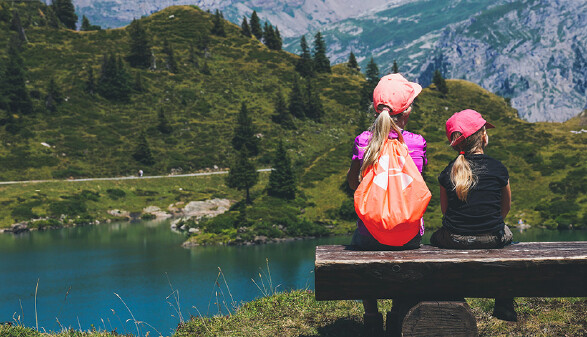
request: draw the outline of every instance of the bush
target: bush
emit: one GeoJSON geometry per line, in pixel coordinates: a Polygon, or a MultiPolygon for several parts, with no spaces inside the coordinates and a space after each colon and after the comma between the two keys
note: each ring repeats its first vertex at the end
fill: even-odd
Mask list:
{"type": "Polygon", "coordinates": [[[58,179],[66,179],[72,177],[77,178],[81,177],[86,176],[86,173],[82,171],[82,169],[75,167],[69,167],[69,168],[61,170],[56,170],[52,172],[52,174],[53,178],[58,179]]]}
{"type": "Polygon", "coordinates": [[[153,214],[149,213],[145,213],[141,215],[141,219],[144,220],[152,220],[156,218],[157,217],[153,214]]]}
{"type": "Polygon", "coordinates": [[[126,192],[120,189],[107,189],[106,191],[110,199],[111,198],[113,200],[117,200],[126,196],[126,192]]]}
{"type": "Polygon", "coordinates": [[[35,206],[30,203],[25,203],[27,204],[22,204],[17,206],[12,210],[11,214],[12,218],[18,221],[33,219],[39,217],[32,211],[32,207],[34,207],[35,206]]]}
{"type": "Polygon", "coordinates": [[[42,220],[37,220],[29,222],[28,222],[27,226],[30,228],[36,228],[40,230],[44,229],[45,228],[58,227],[62,227],[63,224],[59,221],[55,219],[40,219],[42,220]]]}
{"type": "Polygon", "coordinates": [[[77,196],[76,195],[77,199],[84,201],[88,200],[93,201],[98,201],[100,197],[100,194],[97,192],[95,192],[87,190],[82,190],[77,196]]]}
{"type": "Polygon", "coordinates": [[[49,205],[49,213],[54,216],[58,217],[62,215],[73,216],[81,215],[86,214],[87,210],[86,204],[82,201],[73,199],[74,200],[66,200],[54,202],[49,205]]]}

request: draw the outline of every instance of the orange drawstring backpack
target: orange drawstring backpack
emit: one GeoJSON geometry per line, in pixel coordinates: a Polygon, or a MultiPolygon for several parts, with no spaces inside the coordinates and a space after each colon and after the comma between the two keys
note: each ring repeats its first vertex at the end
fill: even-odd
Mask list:
{"type": "Polygon", "coordinates": [[[431,198],[431,193],[423,179],[413,160],[409,154],[406,146],[396,139],[386,139],[379,154],[378,158],[367,170],[360,184],[354,194],[354,203],[356,212],[372,236],[380,243],[391,246],[402,246],[413,238],[419,231],[421,219],[431,198]]]}

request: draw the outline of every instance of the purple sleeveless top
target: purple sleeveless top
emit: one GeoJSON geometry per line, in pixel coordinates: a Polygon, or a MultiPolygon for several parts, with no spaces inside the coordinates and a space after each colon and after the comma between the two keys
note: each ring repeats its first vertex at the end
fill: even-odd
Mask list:
{"type": "MultiPolygon", "coordinates": [[[[402,130],[402,134],[409,151],[410,155],[414,161],[419,171],[422,172],[424,165],[427,165],[426,150],[427,142],[421,135],[402,130]]],[[[372,135],[371,131],[365,131],[356,137],[353,150],[352,160],[359,160],[362,166],[364,153],[372,135]]],[[[360,219],[358,219],[357,226],[360,234],[365,235],[370,235],[367,229],[360,219]]],[[[398,138],[396,133],[393,130],[389,135],[390,140],[398,138]]],[[[423,235],[424,231],[424,226],[423,221],[421,223],[420,234],[423,235]]]]}

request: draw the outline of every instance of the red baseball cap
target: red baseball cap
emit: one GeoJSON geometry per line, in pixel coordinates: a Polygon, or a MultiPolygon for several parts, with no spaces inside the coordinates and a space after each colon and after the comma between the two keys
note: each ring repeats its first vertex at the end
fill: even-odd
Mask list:
{"type": "Polygon", "coordinates": [[[458,145],[459,143],[479,130],[484,126],[487,128],[494,128],[494,126],[486,121],[477,111],[470,109],[464,110],[454,114],[446,121],[446,134],[449,141],[451,141],[451,134],[457,131],[463,134],[449,145],[453,146],[458,145]]]}
{"type": "Polygon", "coordinates": [[[419,84],[407,81],[401,74],[390,74],[381,78],[373,93],[373,102],[375,110],[378,112],[378,105],[385,105],[392,109],[389,114],[391,115],[399,114],[408,108],[416,97],[422,90],[422,88],[419,84]]]}

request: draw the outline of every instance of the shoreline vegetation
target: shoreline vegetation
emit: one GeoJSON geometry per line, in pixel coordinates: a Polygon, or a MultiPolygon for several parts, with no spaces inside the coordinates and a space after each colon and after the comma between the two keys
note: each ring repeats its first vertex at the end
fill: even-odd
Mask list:
{"type": "MultiPolygon", "coordinates": [[[[301,336],[364,336],[363,325],[363,309],[360,301],[316,301],[311,290],[294,290],[290,291],[272,293],[247,303],[242,303],[227,315],[218,315],[211,317],[194,317],[179,324],[176,330],[169,335],[175,337],[202,336],[253,336],[257,337],[282,336],[286,337],[301,336]]],[[[584,336],[587,332],[585,324],[585,312],[587,312],[587,298],[516,298],[516,308],[519,322],[507,322],[491,317],[493,299],[467,299],[477,320],[477,325],[480,337],[493,336],[584,336]]],[[[58,332],[38,332],[37,330],[13,323],[1,323],[0,328],[0,337],[73,337],[107,337],[120,336],[123,331],[109,331],[96,328],[88,331],[78,331],[67,327],[58,332]]],[[[166,336],[145,326],[135,335],[130,327],[124,336],[166,336]]],[[[392,300],[380,300],[380,312],[391,310],[392,300]]]]}

